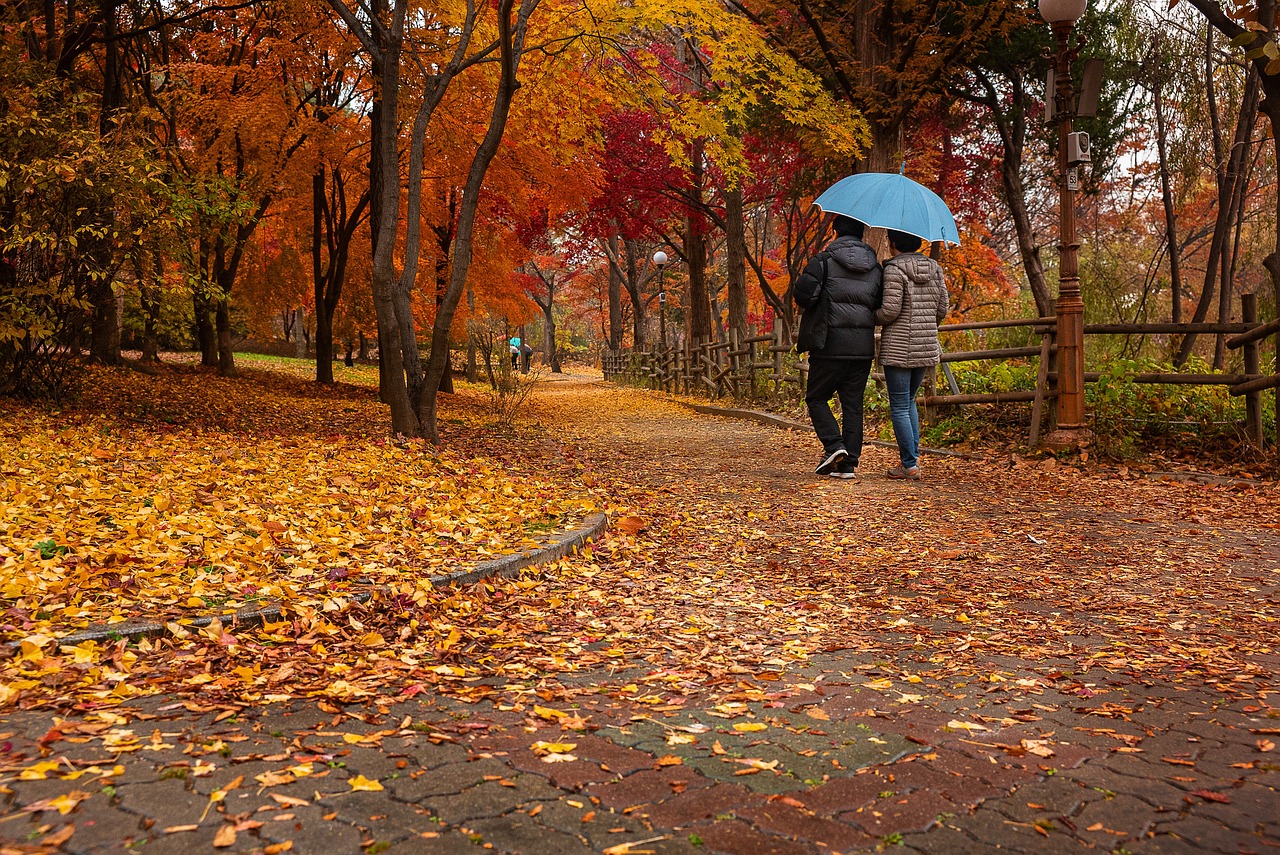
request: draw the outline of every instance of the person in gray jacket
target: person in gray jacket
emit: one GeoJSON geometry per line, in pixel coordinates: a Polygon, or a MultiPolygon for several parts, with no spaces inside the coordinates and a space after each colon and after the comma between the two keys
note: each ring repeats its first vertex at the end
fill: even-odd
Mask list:
{"type": "Polygon", "coordinates": [[[824,450],[816,473],[843,479],[854,479],[863,444],[863,405],[865,388],[875,353],[874,316],[881,299],[881,270],[874,251],[862,241],[865,225],[849,217],[837,216],[832,225],[837,237],[822,252],[815,256],[795,283],[794,298],[803,311],[797,343],[799,352],[809,352],[809,368],[805,398],[811,421],[824,450]],[[833,414],[829,402],[833,395],[839,395],[843,419],[843,430],[833,414]]]}
{"type": "Polygon", "coordinates": [[[922,238],[891,229],[887,236],[893,254],[884,264],[884,291],[882,304],[874,318],[882,327],[879,358],[884,370],[890,401],[890,414],[901,462],[887,472],[888,478],[917,480],[921,477],[918,462],[920,430],[916,396],[928,368],[940,362],[941,349],[938,338],[938,327],[949,311],[949,297],[942,268],[936,261],[920,253],[922,238]]]}

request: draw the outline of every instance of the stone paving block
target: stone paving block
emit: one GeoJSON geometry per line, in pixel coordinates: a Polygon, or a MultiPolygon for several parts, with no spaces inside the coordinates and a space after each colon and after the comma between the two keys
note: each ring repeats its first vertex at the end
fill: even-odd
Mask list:
{"type": "Polygon", "coordinates": [[[806,792],[794,796],[809,809],[822,816],[831,816],[863,806],[877,799],[881,793],[894,792],[886,778],[875,774],[866,773],[846,777],[834,778],[827,783],[806,792]]]}
{"type": "Polygon", "coordinates": [[[1087,802],[1102,799],[1103,795],[1076,781],[1058,775],[1041,781],[1028,784],[1018,788],[1009,796],[983,803],[983,810],[993,809],[1016,821],[1029,822],[1042,818],[1067,817],[1073,816],[1087,802]]]}
{"type": "MultiPolygon", "coordinates": [[[[589,842],[602,848],[646,836],[652,836],[640,822],[601,805],[595,805],[588,799],[568,798],[555,801],[540,802],[536,818],[539,823],[574,836],[585,836],[589,842]],[[584,822],[585,817],[592,818],[584,822]]],[[[520,808],[521,813],[528,814],[530,809],[520,808]]]]}
{"type": "MultiPolygon", "coordinates": [[[[475,844],[468,835],[454,831],[434,832],[437,836],[430,838],[410,838],[395,844],[383,851],[382,855],[423,855],[428,852],[432,855],[476,855],[484,851],[475,844]]],[[[359,851],[358,840],[353,848],[335,848],[329,851],[355,852],[359,851]]],[[[327,850],[303,848],[299,853],[316,852],[323,852],[327,850]]]]}
{"type": "Polygon", "coordinates": [[[649,809],[645,814],[654,828],[682,828],[712,819],[725,814],[732,814],[734,810],[764,803],[765,797],[735,784],[717,783],[710,787],[686,790],[649,809]]]}
{"type": "Polygon", "coordinates": [[[495,850],[520,855],[591,855],[595,849],[579,837],[541,825],[534,819],[517,815],[510,815],[495,819],[483,819],[468,823],[467,829],[473,840],[479,839],[479,845],[492,844],[495,850]]]}
{"type": "Polygon", "coordinates": [[[872,836],[882,838],[890,834],[903,834],[915,831],[923,831],[935,825],[944,814],[954,816],[963,810],[940,794],[929,790],[922,790],[891,798],[880,800],[855,810],[839,814],[837,818],[843,821],[856,824],[872,836]]]}
{"type": "MultiPolygon", "coordinates": [[[[950,820],[943,827],[962,831],[979,842],[970,850],[975,854],[993,851],[1012,851],[1050,855],[1080,851],[1097,851],[1071,836],[1067,828],[1057,825],[1051,830],[1046,828],[1043,834],[1035,829],[1030,823],[1023,823],[1012,820],[995,811],[980,808],[971,815],[950,820]]],[[[931,831],[921,837],[925,841],[935,832],[931,831]]]]}
{"type": "Polygon", "coordinates": [[[744,822],[737,820],[727,820],[699,826],[692,831],[701,840],[704,851],[729,853],[735,855],[746,853],[753,855],[812,855],[816,850],[806,844],[788,840],[757,831],[744,822]]]}
{"type": "Polygon", "coordinates": [[[759,806],[745,809],[738,812],[739,817],[748,821],[756,828],[776,835],[820,845],[831,851],[843,852],[875,845],[879,840],[846,823],[822,818],[783,803],[775,801],[759,806]]]}
{"type": "Polygon", "coordinates": [[[1258,835],[1229,828],[1217,822],[1204,817],[1193,816],[1159,823],[1153,830],[1158,838],[1168,835],[1197,847],[1202,851],[1226,853],[1251,852],[1265,852],[1270,850],[1263,843],[1263,838],[1258,835]]]}
{"type": "Polygon", "coordinates": [[[390,757],[387,752],[373,747],[353,746],[348,754],[342,758],[348,776],[361,775],[371,779],[385,780],[394,778],[405,777],[418,770],[417,763],[407,758],[390,757]],[[404,764],[402,769],[399,764],[404,764]]]}
{"type": "Polygon", "coordinates": [[[636,805],[656,803],[665,800],[682,791],[710,787],[714,782],[689,767],[682,765],[650,769],[633,773],[619,780],[589,786],[586,791],[599,798],[602,804],[620,811],[636,805]]]}
{"type": "Polygon", "coordinates": [[[511,787],[504,786],[497,781],[485,782],[452,795],[429,796],[418,803],[451,825],[480,818],[498,816],[530,801],[555,799],[565,796],[564,792],[552,788],[540,779],[526,774],[522,774],[508,778],[517,786],[511,787]]]}
{"type": "Polygon", "coordinates": [[[255,777],[262,774],[282,771],[291,766],[298,765],[296,761],[289,759],[283,761],[271,762],[253,761],[236,764],[215,762],[216,768],[209,774],[198,777],[190,775],[188,767],[182,766],[170,767],[160,773],[160,780],[181,780],[195,792],[207,796],[238,778],[243,778],[243,786],[256,786],[255,777]]]}
{"type": "Polygon", "coordinates": [[[72,853],[88,852],[110,845],[119,846],[122,841],[144,837],[145,833],[139,817],[112,806],[105,797],[96,796],[81,803],[76,810],[64,819],[75,822],[76,831],[63,848],[72,853]]]}
{"type": "Polygon", "coordinates": [[[608,781],[617,777],[614,773],[604,770],[598,765],[579,757],[575,761],[547,763],[540,757],[530,750],[520,750],[505,758],[515,769],[546,778],[555,787],[569,791],[578,791],[590,784],[608,781]]]}
{"type": "Polygon", "coordinates": [[[384,747],[396,753],[402,753],[420,768],[433,769],[453,763],[467,762],[472,757],[472,751],[465,745],[447,742],[434,744],[424,737],[384,740],[384,747]]]}
{"type": "Polygon", "coordinates": [[[599,764],[615,774],[626,775],[632,772],[653,767],[654,758],[642,752],[631,749],[598,735],[575,736],[571,741],[576,743],[575,754],[599,764]]]}
{"type": "Polygon", "coordinates": [[[197,823],[209,802],[206,796],[186,790],[186,781],[171,779],[152,783],[132,784],[119,789],[119,803],[122,808],[137,815],[158,820],[158,824],[169,826],[197,823]]]}
{"type": "Polygon", "coordinates": [[[390,842],[437,828],[431,820],[432,813],[422,805],[406,803],[387,798],[385,792],[349,791],[329,796],[316,804],[327,809],[326,813],[337,812],[339,821],[365,829],[370,837],[390,842]]]}
{"type": "MultiPolygon", "coordinates": [[[[754,792],[770,795],[792,792],[806,788],[807,784],[794,776],[780,773],[783,768],[780,763],[777,771],[762,770],[753,774],[741,775],[737,773],[751,767],[735,763],[723,757],[700,757],[683,763],[685,767],[692,769],[714,780],[741,784],[754,792]]],[[[771,762],[770,757],[780,752],[776,750],[759,752],[759,756],[754,754],[751,758],[771,762]]]]}
{"type": "MultiPolygon", "coordinates": [[[[264,824],[255,832],[263,841],[280,843],[289,840],[294,842],[294,851],[350,851],[350,847],[358,847],[363,835],[359,829],[337,817],[331,820],[322,818],[334,812],[332,806],[313,804],[304,806],[282,807],[277,811],[266,811],[254,814],[252,818],[264,824]]],[[[243,834],[237,840],[247,839],[243,834]]]]}
{"type": "Polygon", "coordinates": [[[903,835],[904,852],[911,853],[919,852],[928,855],[969,855],[986,850],[975,839],[954,828],[942,827],[925,832],[903,835]]]}
{"type": "Polygon", "coordinates": [[[510,767],[496,759],[482,759],[472,762],[455,763],[426,771],[416,776],[410,775],[388,781],[385,785],[400,799],[415,802],[430,796],[458,793],[482,782],[488,776],[509,777],[512,773],[510,767]]]}
{"type": "Polygon", "coordinates": [[[1194,842],[1188,841],[1168,833],[1161,833],[1125,844],[1125,848],[1134,855],[1203,855],[1207,850],[1194,842]]]}
{"type": "Polygon", "coordinates": [[[1251,783],[1246,783],[1238,787],[1216,790],[1231,800],[1229,804],[1216,803],[1193,797],[1195,804],[1191,811],[1194,815],[1211,819],[1241,831],[1263,832],[1266,825],[1280,821],[1280,791],[1269,787],[1251,783]]]}
{"type": "Polygon", "coordinates": [[[1083,839],[1097,846],[1107,849],[1114,848],[1115,844],[1137,839],[1145,835],[1159,817],[1152,806],[1146,802],[1128,795],[1118,795],[1086,804],[1076,816],[1077,834],[1083,839]],[[1088,829],[1101,825],[1094,831],[1088,829]]]}
{"type": "Polygon", "coordinates": [[[1189,796],[1187,791],[1158,778],[1146,779],[1116,776],[1112,776],[1100,787],[1089,787],[1095,791],[1109,789],[1116,793],[1138,798],[1153,806],[1157,813],[1176,813],[1187,809],[1189,802],[1199,800],[1189,796]]]}
{"type": "Polygon", "coordinates": [[[222,823],[218,820],[209,819],[195,831],[163,834],[160,822],[152,829],[149,838],[140,838],[135,846],[123,851],[132,852],[161,853],[161,855],[190,855],[194,852],[216,852],[212,847],[215,834],[222,823]]]}
{"type": "Polygon", "coordinates": [[[11,780],[5,785],[12,789],[11,804],[16,807],[23,807],[47,799],[56,798],[76,790],[83,792],[95,792],[99,786],[90,780],[66,781],[59,779],[44,779],[40,780],[11,780]]]}
{"type": "Polygon", "coordinates": [[[887,781],[887,788],[899,793],[926,788],[945,793],[952,789],[962,790],[964,781],[959,776],[947,774],[937,769],[926,761],[898,762],[882,768],[882,775],[887,781]]]}

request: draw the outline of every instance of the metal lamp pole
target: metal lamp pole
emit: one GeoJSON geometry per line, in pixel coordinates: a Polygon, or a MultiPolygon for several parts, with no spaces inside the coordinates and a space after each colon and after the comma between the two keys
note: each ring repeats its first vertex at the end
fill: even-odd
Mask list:
{"type": "Polygon", "coordinates": [[[1083,326],[1084,307],[1080,289],[1076,227],[1075,197],[1078,186],[1076,168],[1069,159],[1068,147],[1072,139],[1072,120],[1074,113],[1071,65],[1076,53],[1069,43],[1075,23],[1084,13],[1088,0],[1040,0],[1038,5],[1041,16],[1051,25],[1056,38],[1054,106],[1058,123],[1058,166],[1060,186],[1059,293],[1055,306],[1057,321],[1057,362],[1058,388],[1055,430],[1046,437],[1045,444],[1051,447],[1069,448],[1077,446],[1089,437],[1085,422],[1084,353],[1083,326]]]}
{"type": "Polygon", "coordinates": [[[660,314],[660,342],[664,354],[667,348],[665,317],[665,309],[666,297],[664,285],[664,273],[668,258],[665,252],[658,250],[653,254],[653,263],[658,267],[659,275],[659,291],[658,295],[660,314]]]}

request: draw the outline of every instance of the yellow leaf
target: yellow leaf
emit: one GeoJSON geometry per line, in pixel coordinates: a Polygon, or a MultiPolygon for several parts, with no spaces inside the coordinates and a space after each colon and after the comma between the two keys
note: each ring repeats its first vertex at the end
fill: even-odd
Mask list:
{"type": "Polygon", "coordinates": [[[733,724],[733,728],[737,731],[745,733],[762,731],[768,728],[766,724],[759,722],[745,722],[733,724]]]}
{"type": "Polygon", "coordinates": [[[533,710],[536,715],[544,719],[549,720],[557,719],[566,717],[567,713],[551,708],[535,705],[533,710]]]}
{"type": "Polygon", "coordinates": [[[353,791],[364,791],[375,792],[382,791],[385,789],[379,781],[369,779],[362,775],[358,775],[348,781],[353,791]]]}
{"type": "Polygon", "coordinates": [[[225,824],[220,827],[213,840],[212,846],[216,848],[224,848],[234,845],[236,838],[236,833],[235,826],[230,824],[225,824]]]}
{"type": "Polygon", "coordinates": [[[945,724],[945,728],[950,729],[973,731],[986,731],[989,729],[982,725],[970,722],[966,722],[954,719],[945,724]]]}
{"type": "Polygon", "coordinates": [[[530,746],[532,751],[536,754],[568,754],[576,748],[576,743],[557,743],[553,742],[537,741],[530,746]]]}
{"type": "Polygon", "coordinates": [[[42,780],[48,777],[47,773],[56,770],[60,765],[60,761],[41,761],[21,771],[18,776],[20,780],[42,780]]]}

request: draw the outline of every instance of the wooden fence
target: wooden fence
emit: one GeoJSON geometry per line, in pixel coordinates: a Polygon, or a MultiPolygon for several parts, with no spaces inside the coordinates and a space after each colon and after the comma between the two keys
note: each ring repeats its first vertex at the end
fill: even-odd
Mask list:
{"type": "MultiPolygon", "coordinates": [[[[605,379],[622,379],[672,393],[743,400],[780,394],[789,388],[804,390],[808,367],[808,361],[783,359],[794,347],[784,340],[780,326],[769,335],[731,336],[728,340],[688,342],[662,350],[656,343],[646,350],[604,351],[602,363],[605,379]]],[[[1029,402],[1031,406],[1029,441],[1036,446],[1047,404],[1056,398],[1056,321],[1054,317],[942,324],[940,334],[1007,328],[1029,328],[1041,337],[1038,345],[966,351],[944,351],[940,366],[947,392],[939,394],[937,377],[931,373],[924,384],[922,402],[926,406],[1029,402]],[[1039,367],[1034,390],[974,393],[963,392],[949,368],[952,363],[1036,357],[1039,367]]],[[[1259,324],[1254,294],[1242,295],[1242,323],[1202,323],[1084,324],[1084,335],[1184,335],[1189,334],[1230,335],[1225,344],[1231,349],[1243,349],[1244,374],[1142,373],[1127,376],[1128,381],[1141,384],[1215,385],[1228,387],[1231,394],[1246,398],[1246,435],[1257,447],[1263,445],[1262,392],[1274,388],[1280,413],[1280,358],[1274,375],[1261,374],[1260,341],[1280,333],[1280,319],[1259,324]]],[[[1100,372],[1085,372],[1085,383],[1096,382],[1105,375],[1100,372]]],[[[883,374],[872,373],[874,380],[883,381],[883,374]]]]}

